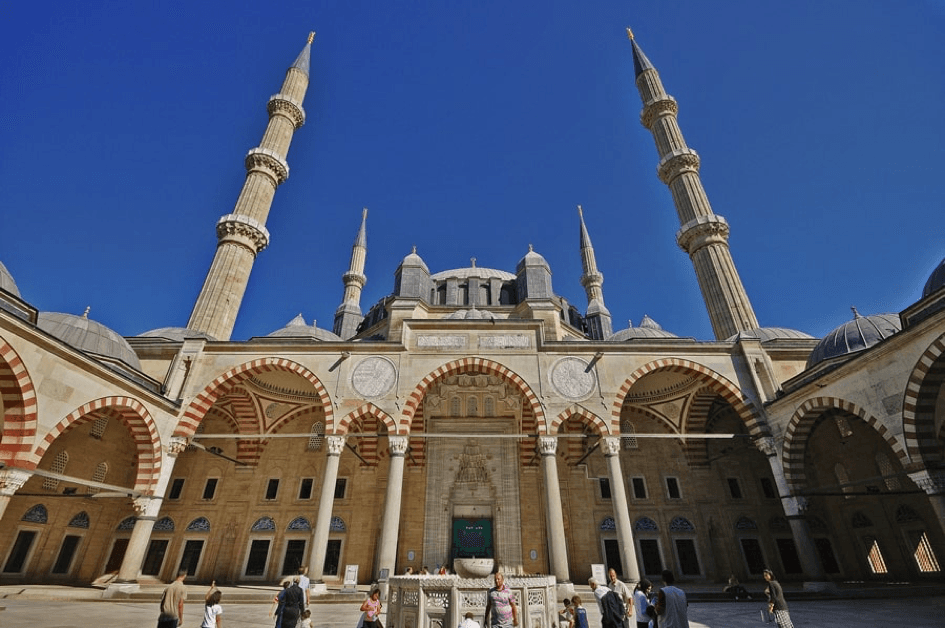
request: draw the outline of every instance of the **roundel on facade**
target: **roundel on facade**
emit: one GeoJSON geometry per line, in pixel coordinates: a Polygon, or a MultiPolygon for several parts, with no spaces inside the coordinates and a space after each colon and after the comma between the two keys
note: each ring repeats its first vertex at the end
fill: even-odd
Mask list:
{"type": "Polygon", "coordinates": [[[555,363],[551,370],[550,378],[552,386],[560,395],[569,399],[577,400],[585,398],[593,391],[595,383],[594,373],[590,371],[588,362],[582,359],[574,357],[565,357],[555,363]]]}
{"type": "Polygon", "coordinates": [[[374,356],[361,360],[353,370],[351,378],[352,387],[357,393],[367,398],[379,397],[387,393],[392,387],[396,379],[396,369],[392,361],[384,357],[374,356]]]}

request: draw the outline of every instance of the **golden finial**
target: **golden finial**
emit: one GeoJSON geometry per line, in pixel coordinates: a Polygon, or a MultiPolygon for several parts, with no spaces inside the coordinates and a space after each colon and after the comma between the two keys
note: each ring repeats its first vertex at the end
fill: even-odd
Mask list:
{"type": "Polygon", "coordinates": [[[583,218],[583,210],[581,205],[577,205],[577,207],[579,214],[580,217],[583,218]]]}
{"type": "Polygon", "coordinates": [[[626,28],[627,35],[629,40],[632,41],[634,40],[634,35],[630,27],[626,28]]]}
{"type": "Polygon", "coordinates": [[[87,306],[82,316],[82,317],[87,319],[91,308],[89,307],[91,306],[87,306]]]}
{"type": "Polygon", "coordinates": [[[308,41],[307,42],[309,45],[312,44],[316,34],[315,31],[311,31],[308,37],[308,41]]]}

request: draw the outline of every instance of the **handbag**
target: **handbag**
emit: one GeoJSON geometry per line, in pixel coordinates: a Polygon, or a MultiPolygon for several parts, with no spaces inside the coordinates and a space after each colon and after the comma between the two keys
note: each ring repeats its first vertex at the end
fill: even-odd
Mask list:
{"type": "Polygon", "coordinates": [[[775,622],[773,614],[767,608],[763,608],[760,612],[761,612],[761,621],[764,623],[771,623],[775,622]]]}

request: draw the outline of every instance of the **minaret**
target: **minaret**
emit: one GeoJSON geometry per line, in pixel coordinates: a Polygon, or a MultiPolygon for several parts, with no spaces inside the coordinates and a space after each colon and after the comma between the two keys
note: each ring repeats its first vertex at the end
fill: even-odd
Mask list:
{"type": "Polygon", "coordinates": [[[193,330],[206,333],[218,340],[229,340],[256,255],[269,244],[269,234],[265,226],[276,188],[289,177],[289,169],[286,158],[294,132],[304,124],[305,114],[302,104],[308,86],[311,43],[314,37],[313,32],[296,60],[288,70],[280,92],[268,100],[269,122],[259,146],[250,150],[245,159],[247,174],[243,187],[232,213],[222,216],[217,223],[218,246],[204,284],[196,302],[187,327],[193,330]]]}
{"type": "Polygon", "coordinates": [[[757,320],[733,262],[728,245],[729,227],[724,218],[713,213],[699,177],[700,159],[696,152],[687,146],[677,122],[677,104],[674,98],[665,92],[658,73],[636,43],[632,31],[628,28],[627,33],[632,45],[636,84],[643,102],[643,109],[640,116],[641,122],[653,135],[660,158],[657,172],[660,179],[670,188],[681,226],[677,234],[677,243],[691,257],[716,339],[725,339],[739,332],[759,327],[757,320]]]}
{"type": "Polygon", "coordinates": [[[602,287],[604,279],[603,274],[597,268],[594,250],[584,221],[582,208],[579,204],[578,209],[580,224],[580,247],[583,273],[580,280],[585,289],[588,301],[588,308],[585,316],[585,320],[590,338],[594,340],[604,340],[612,335],[612,318],[604,303],[602,287]]]}
{"type": "Polygon", "coordinates": [[[335,313],[333,331],[343,339],[349,339],[356,334],[358,326],[363,318],[360,306],[360,300],[361,292],[367,280],[364,271],[367,250],[366,227],[367,208],[363,208],[361,225],[353,245],[348,272],[343,275],[343,280],[345,287],[343,301],[335,313]]]}

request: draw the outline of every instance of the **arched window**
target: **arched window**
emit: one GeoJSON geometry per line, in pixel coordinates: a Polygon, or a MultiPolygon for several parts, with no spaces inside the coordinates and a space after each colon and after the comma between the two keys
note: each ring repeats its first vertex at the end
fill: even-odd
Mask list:
{"type": "Polygon", "coordinates": [[[658,525],[654,520],[648,517],[641,517],[634,523],[634,530],[638,532],[658,532],[658,525]]]}
{"type": "Polygon", "coordinates": [[[274,531],[276,527],[273,519],[267,516],[258,519],[251,527],[251,531],[255,532],[264,531],[274,531]]]}
{"type": "Polygon", "coordinates": [[[758,527],[755,521],[745,516],[742,516],[736,521],[735,526],[735,530],[757,530],[758,527]]]}
{"type": "Polygon", "coordinates": [[[209,532],[211,528],[209,520],[205,517],[198,517],[189,524],[186,529],[188,531],[205,532],[209,532]]]}
{"type": "Polygon", "coordinates": [[[873,522],[863,513],[858,511],[853,514],[851,521],[852,528],[869,528],[874,526],[873,522]]]}
{"type": "Polygon", "coordinates": [[[671,522],[669,528],[673,532],[694,532],[696,527],[687,519],[683,517],[675,517],[671,522]]]}
{"type": "Polygon", "coordinates": [[[882,452],[876,454],[875,459],[879,472],[883,477],[887,490],[894,491],[901,489],[901,484],[891,463],[888,456],[882,452]]]}
{"type": "Polygon", "coordinates": [[[616,530],[616,526],[614,518],[608,517],[601,522],[600,527],[600,531],[612,531],[616,530]]]}
{"type": "Polygon", "coordinates": [[[473,417],[478,416],[478,401],[477,397],[473,396],[469,396],[467,399],[467,412],[466,416],[473,417]]]}
{"type": "Polygon", "coordinates": [[[37,504],[30,508],[22,517],[22,521],[33,523],[45,524],[48,520],[48,512],[45,506],[41,504],[37,504]]]}
{"type": "MultiPolygon", "coordinates": [[[[69,454],[64,450],[56,455],[50,468],[50,472],[60,474],[64,474],[69,458],[69,454]]],[[[47,490],[56,490],[60,481],[57,479],[46,477],[43,482],[43,488],[47,490]]]]}
{"type": "Polygon", "coordinates": [[[877,540],[874,536],[864,537],[864,541],[868,548],[868,560],[872,573],[877,574],[886,574],[888,571],[877,540]]]}
{"type": "Polygon", "coordinates": [[[489,395],[484,398],[484,416],[489,417],[495,417],[495,399],[489,395]]]}
{"type": "Polygon", "coordinates": [[[166,516],[156,521],[153,527],[153,532],[173,532],[175,529],[175,525],[173,521],[170,517],[166,516]]]}
{"type": "Polygon", "coordinates": [[[101,416],[93,422],[90,432],[90,437],[97,439],[101,439],[103,436],[109,422],[109,418],[106,416],[101,416]]]}
{"type": "Polygon", "coordinates": [[[297,517],[290,522],[286,530],[293,531],[307,531],[311,530],[311,526],[309,521],[303,517],[297,517]]]}
{"type": "MultiPolygon", "coordinates": [[[[108,470],[108,465],[105,461],[98,463],[91,479],[94,482],[103,483],[106,477],[108,470]]],[[[87,489],[87,494],[96,494],[100,489],[90,486],[87,489]]]]}
{"type": "Polygon", "coordinates": [[[88,515],[86,511],[81,511],[72,518],[68,524],[68,527],[72,527],[76,528],[87,529],[90,527],[90,520],[88,515]]]}
{"type": "Polygon", "coordinates": [[[319,451],[323,443],[324,435],[324,425],[321,421],[312,424],[310,431],[310,437],[307,446],[307,451],[319,451]]]}
{"type": "Polygon", "coordinates": [[[848,495],[853,491],[853,487],[849,485],[849,477],[843,463],[837,463],[834,467],[834,471],[837,482],[840,485],[842,492],[849,494],[845,496],[845,499],[850,499],[854,497],[853,495],[848,495]]]}
{"type": "Polygon", "coordinates": [[[632,422],[628,420],[624,420],[621,425],[621,442],[623,450],[634,450],[638,449],[638,442],[635,433],[635,428],[632,422]]]}
{"type": "Polygon", "coordinates": [[[330,523],[330,532],[346,532],[346,525],[342,518],[336,516],[332,516],[330,523]]]}
{"type": "Polygon", "coordinates": [[[913,522],[921,520],[915,510],[906,505],[900,505],[897,509],[895,514],[896,522],[900,524],[913,522]]]}
{"type": "Polygon", "coordinates": [[[769,521],[768,527],[772,531],[777,531],[781,532],[789,530],[789,524],[786,518],[781,516],[773,516],[769,521]]]}
{"type": "Polygon", "coordinates": [[[461,416],[461,400],[458,396],[453,396],[450,401],[450,416],[457,417],[461,416]]]}
{"type": "Polygon", "coordinates": [[[850,423],[847,417],[838,415],[834,417],[835,419],[835,423],[839,431],[841,438],[847,438],[853,435],[853,431],[850,423]]]}
{"type": "Polygon", "coordinates": [[[127,517],[120,522],[116,528],[116,531],[128,531],[133,530],[136,521],[136,517],[132,516],[127,517]]]}

